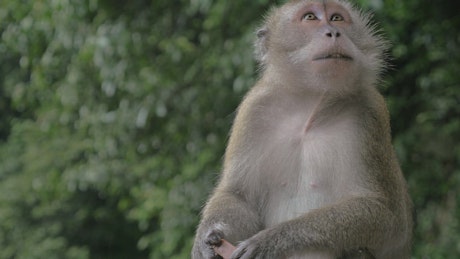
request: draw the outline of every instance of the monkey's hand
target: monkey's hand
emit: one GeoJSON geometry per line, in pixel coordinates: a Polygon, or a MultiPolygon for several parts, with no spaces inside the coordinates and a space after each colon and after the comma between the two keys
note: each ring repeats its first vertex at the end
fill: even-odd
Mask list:
{"type": "Polygon", "coordinates": [[[223,231],[221,227],[217,226],[212,228],[206,233],[201,237],[197,236],[192,252],[192,258],[197,259],[220,259],[223,258],[214,252],[214,247],[218,247],[222,244],[222,240],[225,236],[223,231]]]}
{"type": "Polygon", "coordinates": [[[281,251],[274,248],[276,247],[280,247],[280,245],[276,238],[276,235],[273,235],[274,229],[267,229],[262,231],[250,238],[246,240],[238,245],[236,250],[232,253],[231,259],[256,259],[277,258],[281,258],[281,251]]]}

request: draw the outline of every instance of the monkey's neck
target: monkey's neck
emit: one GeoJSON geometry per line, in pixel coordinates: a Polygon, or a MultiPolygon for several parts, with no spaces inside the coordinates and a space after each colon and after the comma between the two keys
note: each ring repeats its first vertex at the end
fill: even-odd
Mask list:
{"type": "Polygon", "coordinates": [[[325,102],[325,98],[327,93],[326,89],[320,96],[316,104],[313,108],[305,124],[304,129],[304,133],[306,133],[310,130],[322,107],[325,102]]]}

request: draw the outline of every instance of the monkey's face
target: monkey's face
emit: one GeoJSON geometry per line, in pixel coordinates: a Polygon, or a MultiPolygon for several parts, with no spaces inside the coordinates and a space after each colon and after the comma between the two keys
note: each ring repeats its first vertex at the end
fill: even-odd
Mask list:
{"type": "Polygon", "coordinates": [[[341,85],[353,85],[349,80],[357,80],[357,74],[366,70],[378,71],[372,68],[376,66],[374,59],[381,51],[376,49],[376,41],[367,25],[367,20],[362,17],[348,6],[334,1],[298,1],[294,3],[288,3],[279,10],[268,24],[267,61],[282,70],[282,74],[308,83],[316,82],[323,87],[330,85],[336,87],[338,83],[345,83],[341,85]],[[373,54],[369,49],[375,52],[373,54]]]}

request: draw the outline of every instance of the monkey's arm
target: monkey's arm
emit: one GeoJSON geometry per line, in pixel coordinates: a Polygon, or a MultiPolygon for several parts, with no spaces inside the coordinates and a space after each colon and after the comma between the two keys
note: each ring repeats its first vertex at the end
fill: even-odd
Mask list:
{"type": "Polygon", "coordinates": [[[192,253],[192,258],[217,258],[213,249],[213,247],[221,245],[224,238],[233,244],[239,241],[245,240],[257,233],[263,228],[258,215],[254,209],[241,197],[230,192],[217,188],[204,210],[202,220],[198,228],[192,253]]]}
{"type": "Polygon", "coordinates": [[[364,197],[357,197],[326,207],[312,211],[302,216],[262,231],[239,245],[232,258],[256,258],[267,258],[267,256],[283,257],[299,251],[329,250],[337,256],[352,249],[367,248],[371,251],[376,248],[381,247],[387,242],[391,242],[398,233],[396,218],[393,214],[383,203],[376,199],[364,197]]]}

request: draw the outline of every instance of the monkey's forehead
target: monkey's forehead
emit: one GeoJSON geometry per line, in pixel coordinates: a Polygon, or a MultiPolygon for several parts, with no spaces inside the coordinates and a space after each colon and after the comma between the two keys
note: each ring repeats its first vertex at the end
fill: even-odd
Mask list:
{"type": "Polygon", "coordinates": [[[291,5],[299,4],[303,4],[307,3],[316,2],[320,3],[325,4],[332,2],[343,4],[349,4],[350,2],[346,0],[290,0],[285,3],[285,5],[293,4],[291,5]]]}
{"type": "Polygon", "coordinates": [[[291,0],[286,3],[279,8],[279,12],[280,11],[284,14],[294,14],[295,11],[303,8],[308,5],[313,4],[318,4],[324,6],[324,9],[330,8],[331,4],[344,7],[346,9],[350,12],[355,12],[359,13],[361,12],[356,9],[356,7],[349,2],[344,0],[291,0]]]}
{"type": "Polygon", "coordinates": [[[273,9],[271,13],[267,17],[267,22],[270,23],[277,21],[287,21],[291,19],[296,15],[298,11],[302,9],[307,8],[308,5],[314,4],[322,5],[326,12],[327,9],[333,6],[338,6],[342,7],[347,11],[351,18],[351,22],[360,21],[367,21],[366,16],[362,11],[355,6],[349,2],[345,0],[292,0],[285,3],[285,4],[278,8],[273,9]]]}

